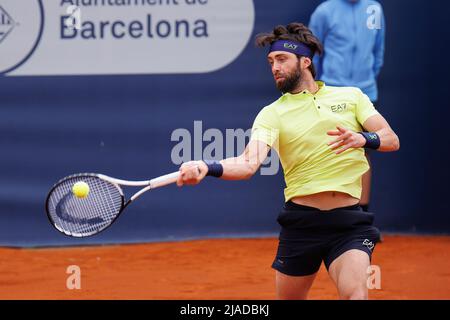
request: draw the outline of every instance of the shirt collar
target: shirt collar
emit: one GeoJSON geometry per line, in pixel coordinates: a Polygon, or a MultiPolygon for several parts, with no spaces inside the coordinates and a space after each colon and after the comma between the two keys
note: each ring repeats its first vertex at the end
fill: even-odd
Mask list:
{"type": "MultiPolygon", "coordinates": [[[[298,98],[308,95],[312,95],[307,89],[295,94],[287,93],[283,94],[283,97],[287,97],[285,98],[291,97],[295,98],[300,97],[298,98]]],[[[315,81],[319,88],[319,90],[313,95],[318,95],[322,93],[323,92],[325,87],[326,87],[325,82],[318,80],[315,81]]]]}

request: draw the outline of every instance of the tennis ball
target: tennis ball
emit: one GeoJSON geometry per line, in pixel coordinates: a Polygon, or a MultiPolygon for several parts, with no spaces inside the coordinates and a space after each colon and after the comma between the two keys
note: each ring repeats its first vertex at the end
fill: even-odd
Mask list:
{"type": "Polygon", "coordinates": [[[75,183],[72,188],[72,191],[75,196],[79,198],[86,198],[89,193],[89,185],[86,183],[82,181],[78,181],[80,182],[75,183]]]}

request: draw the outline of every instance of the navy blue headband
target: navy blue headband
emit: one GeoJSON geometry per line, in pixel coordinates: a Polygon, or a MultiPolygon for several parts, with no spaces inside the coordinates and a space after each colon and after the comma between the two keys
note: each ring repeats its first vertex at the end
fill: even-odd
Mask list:
{"type": "Polygon", "coordinates": [[[278,40],[272,43],[270,48],[269,53],[275,51],[283,51],[292,53],[297,55],[310,57],[312,59],[313,55],[309,47],[302,43],[293,41],[285,40],[278,40]]]}

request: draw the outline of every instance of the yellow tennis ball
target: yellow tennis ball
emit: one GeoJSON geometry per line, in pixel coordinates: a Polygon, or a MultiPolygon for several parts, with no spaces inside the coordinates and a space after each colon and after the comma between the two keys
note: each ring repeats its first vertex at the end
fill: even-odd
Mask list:
{"type": "Polygon", "coordinates": [[[79,198],[86,198],[89,193],[89,185],[86,183],[82,181],[78,181],[80,182],[75,183],[72,188],[72,191],[75,196],[79,198]]]}

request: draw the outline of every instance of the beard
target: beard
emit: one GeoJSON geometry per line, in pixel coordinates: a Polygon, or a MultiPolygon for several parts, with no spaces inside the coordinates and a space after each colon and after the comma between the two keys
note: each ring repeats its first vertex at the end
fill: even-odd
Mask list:
{"type": "Polygon", "coordinates": [[[297,67],[295,70],[288,74],[280,74],[284,79],[280,81],[276,82],[276,87],[283,93],[291,92],[295,90],[299,83],[301,78],[301,74],[300,67],[297,67]]]}

